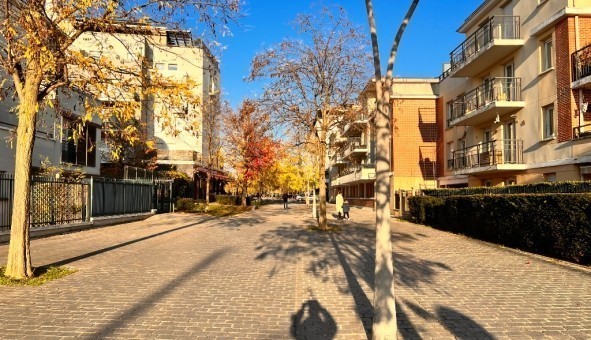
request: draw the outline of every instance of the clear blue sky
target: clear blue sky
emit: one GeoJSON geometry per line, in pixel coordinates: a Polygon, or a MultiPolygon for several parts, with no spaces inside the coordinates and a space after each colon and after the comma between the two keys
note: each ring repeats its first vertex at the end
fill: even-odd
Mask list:
{"type": "MultiPolygon", "coordinates": [[[[248,75],[250,62],[256,53],[281,41],[287,37],[296,37],[290,24],[298,13],[312,13],[319,10],[318,1],[312,0],[246,0],[246,16],[240,20],[240,27],[232,27],[233,36],[221,39],[226,48],[222,53],[220,66],[222,77],[222,87],[225,98],[236,108],[245,98],[252,98],[263,93],[260,84],[245,83],[244,78],[248,75]]],[[[464,40],[463,35],[456,32],[467,16],[481,4],[484,0],[421,0],[411,21],[404,34],[395,64],[394,75],[406,77],[436,77],[441,74],[443,63],[449,61],[449,53],[464,40]]],[[[385,64],[394,36],[411,0],[374,0],[379,41],[383,64],[385,64]]],[[[338,1],[324,0],[324,5],[337,4],[343,7],[347,12],[349,20],[367,32],[368,49],[370,46],[369,33],[364,0],[346,0],[338,1]]]]}

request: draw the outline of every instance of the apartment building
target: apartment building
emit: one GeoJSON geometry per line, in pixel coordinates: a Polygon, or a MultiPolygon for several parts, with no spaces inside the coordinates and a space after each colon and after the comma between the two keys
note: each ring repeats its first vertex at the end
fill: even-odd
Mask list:
{"type": "Polygon", "coordinates": [[[591,179],[591,114],[591,51],[591,0],[486,0],[468,17],[458,30],[466,39],[450,53],[449,66],[441,77],[440,88],[441,117],[439,159],[444,160],[438,185],[442,187],[489,186],[534,183],[534,182],[591,179]]]}
{"type": "MultiPolygon", "coordinates": [[[[100,160],[97,153],[97,144],[100,143],[101,121],[96,115],[89,121],[80,125],[81,117],[86,115],[85,106],[92,97],[80,91],[62,89],[55,92],[51,100],[60,104],[53,107],[48,107],[38,114],[32,161],[32,171],[36,174],[42,173],[47,165],[60,168],[66,172],[77,171],[90,175],[98,175],[100,171],[100,160]]],[[[13,109],[18,103],[10,97],[0,101],[0,173],[14,173],[15,169],[16,128],[18,124],[18,118],[13,109]]]]}
{"type": "MultiPolygon", "coordinates": [[[[392,115],[391,166],[392,170],[391,185],[391,200],[393,209],[400,209],[401,199],[407,192],[427,187],[432,188],[436,186],[437,162],[436,163],[437,151],[438,79],[406,78],[396,78],[393,80],[391,105],[392,115]]],[[[374,206],[375,164],[375,133],[372,122],[376,106],[375,83],[370,81],[359,97],[362,109],[358,119],[346,125],[343,130],[331,137],[330,174],[330,196],[334,198],[339,190],[353,205],[374,206]]]]}
{"type": "MultiPolygon", "coordinates": [[[[179,82],[192,81],[195,85],[192,90],[193,95],[200,99],[201,104],[197,105],[182,103],[171,113],[168,107],[168,114],[163,114],[164,106],[163,101],[153,97],[147,100],[143,99],[135,117],[146,124],[147,138],[155,140],[157,148],[157,164],[162,167],[175,169],[199,180],[199,174],[205,171],[203,159],[209,152],[203,142],[208,133],[218,134],[218,130],[208,131],[202,123],[207,110],[202,110],[204,104],[208,103],[212,97],[219,95],[219,69],[218,62],[201,40],[193,37],[190,32],[156,27],[142,26],[138,24],[134,29],[116,33],[90,32],[83,34],[77,41],[75,46],[85,54],[98,57],[105,56],[129,67],[149,81],[158,77],[164,77],[179,82]]],[[[114,100],[137,100],[137,94],[125,93],[125,89],[113,88],[121,92],[98,98],[104,102],[114,100]]]]}

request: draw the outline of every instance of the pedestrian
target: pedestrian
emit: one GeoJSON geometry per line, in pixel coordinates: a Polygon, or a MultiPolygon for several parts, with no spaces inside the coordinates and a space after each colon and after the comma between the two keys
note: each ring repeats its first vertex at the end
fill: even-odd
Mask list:
{"type": "Polygon", "coordinates": [[[288,194],[286,193],[284,193],[282,197],[284,204],[284,209],[288,209],[288,194]]]}
{"type": "Polygon", "coordinates": [[[344,215],[343,215],[346,220],[350,220],[349,215],[350,208],[349,203],[346,199],[343,203],[343,207],[342,208],[344,215]]]}
{"type": "Polygon", "coordinates": [[[338,220],[342,218],[343,210],[343,197],[340,191],[339,191],[336,197],[335,204],[336,202],[336,211],[338,216],[338,220]]]}

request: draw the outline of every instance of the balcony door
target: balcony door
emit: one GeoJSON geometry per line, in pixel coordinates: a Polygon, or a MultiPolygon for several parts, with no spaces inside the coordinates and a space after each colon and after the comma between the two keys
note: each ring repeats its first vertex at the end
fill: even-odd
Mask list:
{"type": "Polygon", "coordinates": [[[504,137],[503,144],[504,163],[507,164],[512,163],[516,163],[517,159],[516,130],[515,121],[511,121],[505,123],[503,130],[504,137]]]}
{"type": "Polygon", "coordinates": [[[515,85],[513,79],[515,76],[514,63],[510,62],[504,66],[504,75],[505,79],[503,79],[502,84],[503,92],[501,98],[498,99],[507,101],[514,100],[515,85]]]}

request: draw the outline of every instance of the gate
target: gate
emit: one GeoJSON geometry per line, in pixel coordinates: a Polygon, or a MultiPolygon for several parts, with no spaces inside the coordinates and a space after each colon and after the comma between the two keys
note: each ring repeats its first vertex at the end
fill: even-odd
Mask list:
{"type": "Polygon", "coordinates": [[[153,187],[153,209],[156,209],[157,213],[168,213],[172,211],[172,180],[155,180],[153,187]]]}

